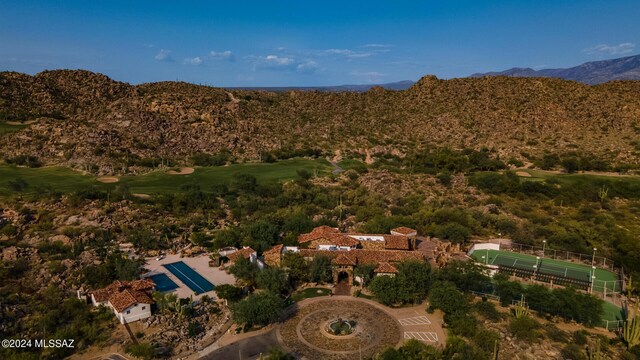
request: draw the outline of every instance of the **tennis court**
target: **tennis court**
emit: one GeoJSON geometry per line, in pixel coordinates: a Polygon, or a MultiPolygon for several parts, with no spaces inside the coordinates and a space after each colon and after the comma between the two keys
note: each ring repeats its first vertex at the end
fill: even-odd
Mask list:
{"type": "Polygon", "coordinates": [[[191,289],[196,295],[214,290],[214,285],[182,261],[177,262],[161,265],[164,267],[174,275],[181,281],[191,289]]]}
{"type": "MultiPolygon", "coordinates": [[[[481,249],[473,252],[471,256],[476,262],[493,265],[510,269],[520,270],[518,276],[525,275],[529,273],[533,274],[535,264],[536,280],[549,281],[554,278],[554,283],[561,284],[556,280],[561,279],[567,279],[570,284],[590,284],[594,272],[591,266],[547,258],[540,258],[539,260],[534,256],[526,254],[490,249],[481,249]]],[[[617,274],[611,271],[599,268],[596,268],[593,290],[597,292],[603,292],[606,288],[606,293],[617,292],[621,291],[617,274]]]]}

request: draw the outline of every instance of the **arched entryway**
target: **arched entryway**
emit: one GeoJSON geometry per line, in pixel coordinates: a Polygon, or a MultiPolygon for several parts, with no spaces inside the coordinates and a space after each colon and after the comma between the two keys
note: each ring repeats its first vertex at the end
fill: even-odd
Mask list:
{"type": "Polygon", "coordinates": [[[343,283],[349,285],[349,276],[348,272],[344,271],[342,271],[338,273],[338,279],[337,283],[339,284],[343,283]]]}
{"type": "Polygon", "coordinates": [[[351,278],[349,272],[345,271],[339,271],[337,278],[337,283],[334,290],[334,295],[351,295],[351,278]]]}

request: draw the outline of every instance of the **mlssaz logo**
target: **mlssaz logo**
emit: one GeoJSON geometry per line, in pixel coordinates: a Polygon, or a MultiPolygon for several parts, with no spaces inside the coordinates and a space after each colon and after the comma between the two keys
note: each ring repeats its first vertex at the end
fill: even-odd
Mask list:
{"type": "Polygon", "coordinates": [[[36,339],[35,342],[35,347],[42,348],[75,348],[74,344],[75,340],[73,339],[36,339]]]}

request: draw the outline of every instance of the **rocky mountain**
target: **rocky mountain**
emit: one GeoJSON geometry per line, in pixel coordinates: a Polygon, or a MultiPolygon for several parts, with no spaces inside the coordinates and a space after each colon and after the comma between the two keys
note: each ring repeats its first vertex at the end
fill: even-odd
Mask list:
{"type": "Polygon", "coordinates": [[[531,77],[545,77],[558,78],[568,80],[572,80],[588,84],[599,84],[615,80],[640,80],[640,55],[635,55],[616,59],[588,62],[581,65],[569,68],[548,69],[536,70],[529,68],[514,68],[499,72],[477,73],[470,76],[474,78],[492,76],[531,77]]]}
{"type": "Polygon", "coordinates": [[[546,152],[579,152],[622,163],[639,163],[635,145],[640,131],[640,81],[622,81],[592,86],[556,79],[495,77],[442,80],[427,75],[405,91],[394,91],[375,87],[363,93],[302,91],[273,92],[244,90],[228,90],[179,82],[164,82],[133,85],[114,81],[103,75],[82,71],[44,71],[34,76],[10,72],[0,73],[0,121],[32,121],[31,125],[23,130],[0,136],[0,152],[6,158],[21,155],[37,156],[44,164],[56,164],[108,173],[149,171],[135,166],[135,159],[170,159],[177,163],[185,163],[196,152],[216,153],[225,150],[242,159],[258,159],[263,152],[284,149],[319,149],[329,156],[338,151],[345,156],[380,157],[387,153],[401,156],[417,148],[447,146],[455,148],[494,149],[500,157],[526,160],[527,156],[540,156],[546,152]]]}
{"type": "Polygon", "coordinates": [[[277,92],[292,91],[312,91],[335,92],[344,92],[348,91],[355,92],[365,92],[374,87],[381,87],[390,90],[406,90],[416,82],[409,80],[402,81],[380,84],[363,84],[349,85],[327,86],[305,87],[245,87],[225,88],[229,90],[256,90],[277,92]]]}

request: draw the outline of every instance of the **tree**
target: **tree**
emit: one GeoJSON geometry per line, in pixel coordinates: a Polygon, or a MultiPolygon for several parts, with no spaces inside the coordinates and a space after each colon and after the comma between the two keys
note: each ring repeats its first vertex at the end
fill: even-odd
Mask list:
{"type": "Polygon", "coordinates": [[[513,300],[519,298],[523,293],[523,289],[520,283],[516,282],[508,281],[508,277],[499,274],[494,277],[495,283],[495,288],[496,294],[500,297],[500,301],[502,306],[509,306],[513,300]]]}
{"type": "Polygon", "coordinates": [[[472,262],[464,261],[458,261],[454,260],[449,262],[443,267],[439,269],[436,275],[439,280],[448,281],[455,283],[457,287],[463,291],[467,291],[471,290],[478,291],[485,291],[487,287],[491,286],[491,280],[488,276],[484,274],[483,269],[478,265],[472,262]]]}
{"type": "Polygon", "coordinates": [[[235,277],[244,281],[248,284],[251,285],[255,284],[256,277],[259,270],[256,264],[252,263],[250,260],[240,256],[230,268],[229,266],[229,270],[235,277]]]}
{"type": "Polygon", "coordinates": [[[438,349],[432,346],[423,343],[415,339],[410,339],[401,346],[398,350],[402,356],[402,360],[422,360],[427,359],[431,360],[442,359],[442,355],[438,349]]]}
{"type": "Polygon", "coordinates": [[[310,265],[310,280],[314,282],[323,283],[327,283],[332,281],[332,274],[331,259],[324,255],[316,255],[310,265]]]}
{"type": "Polygon", "coordinates": [[[302,282],[306,282],[308,279],[309,271],[309,267],[304,258],[299,253],[287,252],[283,256],[281,264],[282,268],[286,271],[289,277],[290,284],[294,287],[298,284],[302,282]]]}
{"type": "Polygon", "coordinates": [[[429,286],[431,272],[431,268],[429,264],[425,262],[411,261],[405,261],[397,265],[398,273],[394,280],[397,282],[398,299],[404,303],[415,303],[420,302],[426,298],[427,293],[429,286]]]}
{"type": "Polygon", "coordinates": [[[155,302],[157,307],[160,312],[167,312],[175,310],[175,306],[178,300],[177,295],[169,293],[162,293],[157,291],[152,294],[153,299],[155,302]]]}
{"type": "Polygon", "coordinates": [[[369,289],[380,302],[388,306],[395,304],[399,301],[398,296],[398,283],[393,277],[387,276],[378,276],[373,279],[369,285],[369,289]]]}
{"type": "Polygon", "coordinates": [[[286,273],[281,269],[277,267],[268,267],[257,274],[256,280],[258,287],[265,289],[275,294],[281,294],[285,292],[288,287],[287,278],[286,273]]]}
{"type": "Polygon", "coordinates": [[[219,298],[227,300],[229,302],[235,302],[241,300],[244,294],[242,288],[227,284],[222,284],[215,288],[216,293],[219,298]]]}
{"type": "Polygon", "coordinates": [[[429,301],[431,307],[440,309],[447,314],[453,314],[457,312],[467,313],[470,307],[469,299],[460,291],[456,287],[453,283],[445,281],[437,281],[432,286],[429,295],[429,301]]]}
{"type": "Polygon", "coordinates": [[[368,286],[375,275],[374,271],[376,267],[376,265],[372,264],[358,264],[354,269],[354,275],[361,278],[363,281],[363,286],[368,286]]]}
{"type": "Polygon", "coordinates": [[[193,245],[200,246],[207,246],[211,240],[209,236],[202,232],[196,231],[194,231],[190,236],[190,240],[193,245]]]}
{"type": "Polygon", "coordinates": [[[568,173],[575,173],[579,168],[579,164],[578,160],[574,157],[570,157],[562,160],[562,165],[568,173]]]}
{"type": "Polygon", "coordinates": [[[241,301],[231,305],[232,316],[235,322],[241,324],[246,324],[247,327],[251,327],[254,325],[266,325],[277,320],[285,306],[283,300],[277,295],[270,292],[259,292],[251,295],[241,301]]]}
{"type": "Polygon", "coordinates": [[[146,343],[134,344],[136,343],[132,343],[125,346],[125,352],[133,356],[146,360],[152,359],[155,355],[155,350],[152,344],[146,343]]]}
{"type": "Polygon", "coordinates": [[[281,348],[277,347],[271,347],[273,348],[269,349],[268,356],[268,360],[295,360],[294,356],[288,353],[285,353],[281,348]]]}

